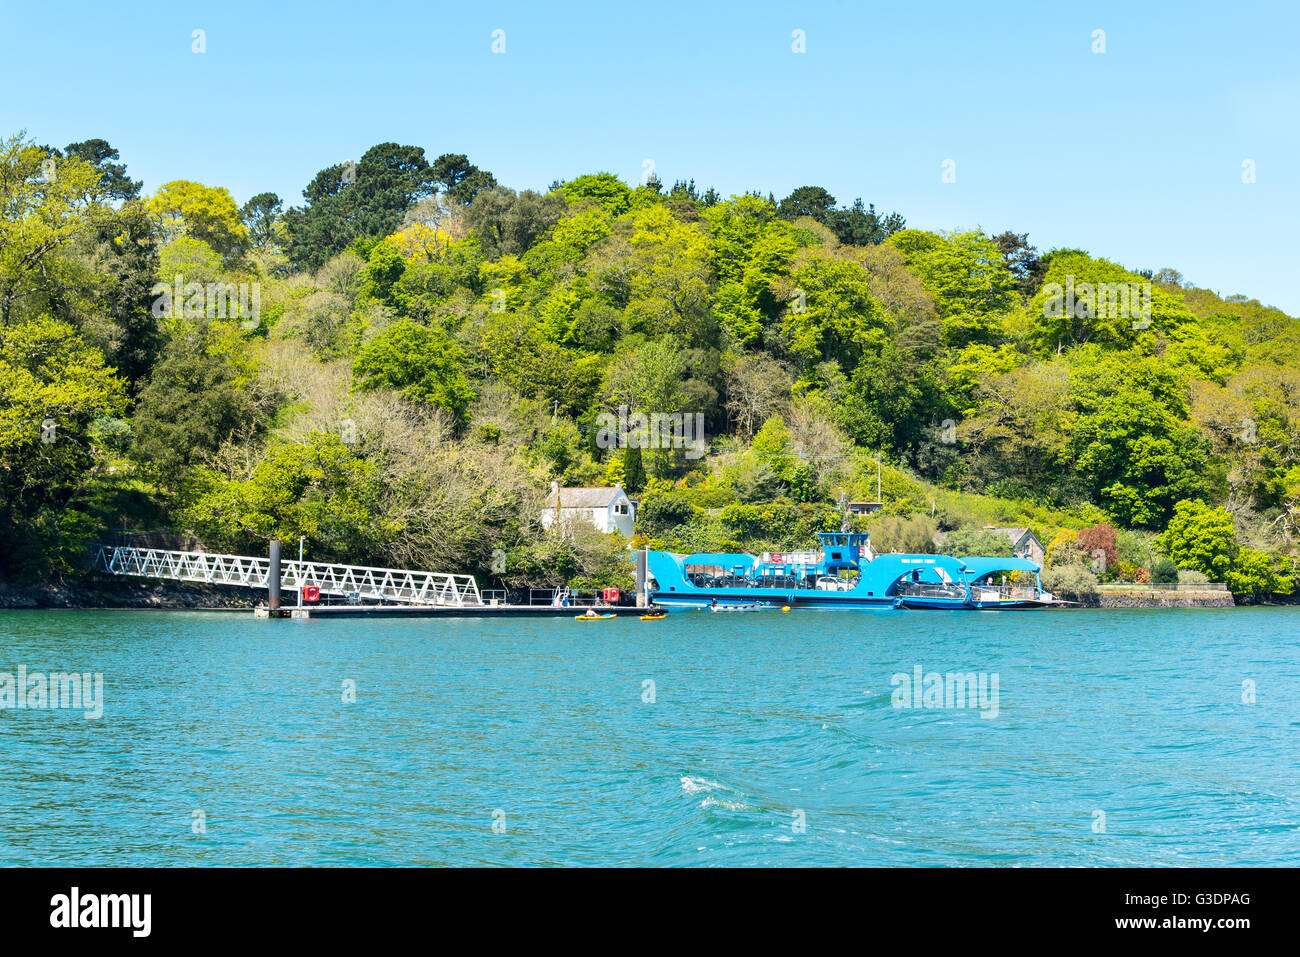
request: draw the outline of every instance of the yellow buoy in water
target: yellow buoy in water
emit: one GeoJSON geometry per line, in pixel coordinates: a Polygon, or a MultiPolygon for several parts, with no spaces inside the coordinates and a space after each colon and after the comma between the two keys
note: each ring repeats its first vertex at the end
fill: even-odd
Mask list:
{"type": "Polygon", "coordinates": [[[784,613],[788,613],[791,609],[790,606],[783,606],[781,610],[783,614],[784,613]]]}

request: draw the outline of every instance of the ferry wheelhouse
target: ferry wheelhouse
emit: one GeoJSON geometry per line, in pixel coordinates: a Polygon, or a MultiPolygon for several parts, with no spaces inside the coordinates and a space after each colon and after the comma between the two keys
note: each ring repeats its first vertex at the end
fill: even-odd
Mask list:
{"type": "Polygon", "coordinates": [[[789,553],[701,553],[686,555],[651,550],[647,552],[648,571],[652,577],[654,602],[665,606],[700,607],[718,604],[759,603],[812,607],[947,609],[1032,608],[1058,603],[1054,596],[1042,589],[1038,564],[1020,558],[974,557],[960,559],[944,555],[875,553],[867,533],[853,532],[819,532],[819,550],[789,553]]]}

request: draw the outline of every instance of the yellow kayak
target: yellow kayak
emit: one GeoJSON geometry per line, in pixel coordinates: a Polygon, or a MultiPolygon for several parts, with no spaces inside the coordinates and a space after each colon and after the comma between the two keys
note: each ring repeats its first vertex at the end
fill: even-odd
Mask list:
{"type": "Polygon", "coordinates": [[[640,616],[640,620],[647,621],[654,621],[666,619],[667,614],[648,614],[640,616]]]}
{"type": "Polygon", "coordinates": [[[584,615],[574,616],[574,620],[583,621],[585,620],[590,621],[610,619],[617,616],[613,614],[600,614],[596,615],[584,615]]]}

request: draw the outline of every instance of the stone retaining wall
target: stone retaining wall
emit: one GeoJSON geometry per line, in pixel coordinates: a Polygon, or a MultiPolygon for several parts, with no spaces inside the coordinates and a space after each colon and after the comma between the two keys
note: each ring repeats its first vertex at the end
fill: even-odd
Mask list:
{"type": "Polygon", "coordinates": [[[1105,608],[1226,608],[1236,606],[1232,593],[1225,591],[1167,591],[1134,589],[1130,591],[1116,591],[1110,590],[1084,595],[1062,595],[1068,600],[1075,601],[1084,607],[1105,608]]]}
{"type": "Polygon", "coordinates": [[[47,585],[16,586],[0,583],[0,609],[79,608],[251,608],[258,599],[265,600],[265,592],[242,587],[210,585],[201,583],[158,582],[142,579],[91,579],[68,585],[47,585]]]}

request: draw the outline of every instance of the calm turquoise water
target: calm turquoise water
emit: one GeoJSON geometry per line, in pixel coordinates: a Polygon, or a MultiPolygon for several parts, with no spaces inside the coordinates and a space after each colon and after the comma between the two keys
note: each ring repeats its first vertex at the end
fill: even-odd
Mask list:
{"type": "Polygon", "coordinates": [[[1099,611],[994,613],[806,612],[725,616],[678,610],[666,621],[256,621],[248,613],[132,612],[0,612],[0,671],[89,671],[104,675],[104,715],[95,721],[68,710],[0,710],[0,863],[56,865],[552,865],[1296,865],[1300,856],[1300,608],[1208,611],[1099,611]],[[974,708],[896,709],[891,676],[924,672],[971,671],[998,675],[998,715],[990,720],[974,708]],[[1256,703],[1242,703],[1246,680],[1255,682],[1256,703]],[[194,810],[203,811],[206,834],[193,833],[194,810]],[[356,682],[356,703],[342,701],[347,680],[356,682]]]}

